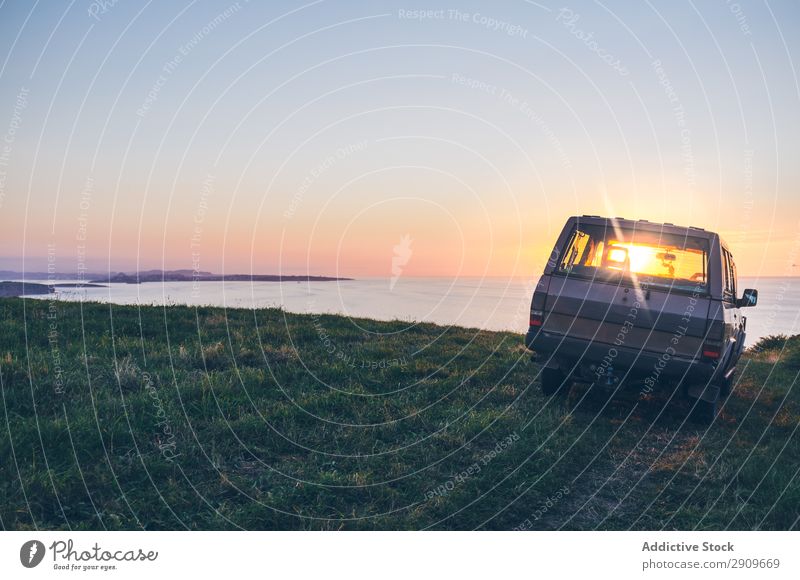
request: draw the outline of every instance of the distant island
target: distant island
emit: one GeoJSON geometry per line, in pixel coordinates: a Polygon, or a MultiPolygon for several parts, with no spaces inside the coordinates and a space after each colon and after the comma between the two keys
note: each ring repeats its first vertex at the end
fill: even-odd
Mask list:
{"type": "Polygon", "coordinates": [[[54,292],[54,289],[49,285],[34,283],[20,282],[2,281],[0,284],[0,297],[17,297],[25,295],[34,295],[49,294],[54,292]]]}
{"type": "Polygon", "coordinates": [[[121,283],[134,284],[150,282],[203,282],[226,281],[261,282],[306,282],[310,281],[319,282],[352,280],[352,278],[343,278],[323,276],[292,275],[232,274],[215,274],[208,272],[199,272],[191,270],[180,270],[166,271],[154,270],[135,273],[113,273],[109,275],[100,276],[90,281],[94,283],[121,283]]]}
{"type": "Polygon", "coordinates": [[[67,283],[45,284],[23,281],[0,281],[0,298],[5,297],[17,297],[24,296],[41,295],[54,293],[56,288],[83,287],[81,288],[92,287],[105,287],[104,285],[93,283],[67,283]]]}

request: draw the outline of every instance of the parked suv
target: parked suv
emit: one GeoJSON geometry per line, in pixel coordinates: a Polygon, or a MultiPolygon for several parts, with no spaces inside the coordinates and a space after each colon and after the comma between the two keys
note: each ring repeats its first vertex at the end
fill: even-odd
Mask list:
{"type": "Polygon", "coordinates": [[[700,228],[596,216],[569,217],[559,237],[532,297],[529,330],[524,341],[542,362],[541,383],[546,396],[568,388],[573,380],[616,387],[621,381],[641,385],[645,391],[682,386],[691,401],[694,415],[708,423],[716,416],[720,394],[727,395],[744,344],[746,320],[739,309],[757,305],[758,290],[746,289],[738,299],[736,267],[730,249],[718,234],[700,228]]]}

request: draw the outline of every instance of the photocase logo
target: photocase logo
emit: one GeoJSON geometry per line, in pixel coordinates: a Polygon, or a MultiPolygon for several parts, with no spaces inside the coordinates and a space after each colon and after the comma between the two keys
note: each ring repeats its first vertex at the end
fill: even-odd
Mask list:
{"type": "Polygon", "coordinates": [[[404,267],[408,264],[413,252],[411,246],[413,241],[409,234],[405,234],[401,238],[399,243],[393,247],[393,252],[391,272],[392,276],[390,282],[390,290],[393,290],[402,273],[404,267]]]}
{"type": "Polygon", "coordinates": [[[23,566],[27,568],[33,568],[40,564],[45,555],[45,547],[43,543],[37,540],[30,540],[23,544],[20,550],[20,560],[23,566]]]}

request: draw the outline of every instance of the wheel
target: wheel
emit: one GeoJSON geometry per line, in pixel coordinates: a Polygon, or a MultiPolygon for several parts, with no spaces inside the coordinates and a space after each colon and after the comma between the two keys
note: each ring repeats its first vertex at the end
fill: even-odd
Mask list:
{"type": "Polygon", "coordinates": [[[718,404],[717,400],[710,402],[706,400],[690,398],[691,412],[691,418],[697,422],[706,425],[710,425],[714,420],[718,411],[718,404]]]}
{"type": "Polygon", "coordinates": [[[727,378],[722,378],[715,383],[720,389],[720,393],[723,397],[727,397],[731,393],[733,382],[733,373],[727,378]]]}
{"type": "Polygon", "coordinates": [[[545,396],[550,396],[555,394],[561,390],[565,386],[566,378],[565,374],[560,369],[552,368],[543,368],[541,375],[541,385],[542,391],[545,396]]]}
{"type": "MultiPolygon", "coordinates": [[[[729,360],[727,361],[725,366],[726,372],[731,372],[726,379],[723,373],[714,383],[720,389],[720,393],[723,397],[727,397],[731,393],[734,382],[734,376],[736,372],[736,365],[739,359],[741,352],[741,346],[738,349],[732,352],[729,360]]],[[[742,344],[741,339],[738,344],[742,344]]]]}

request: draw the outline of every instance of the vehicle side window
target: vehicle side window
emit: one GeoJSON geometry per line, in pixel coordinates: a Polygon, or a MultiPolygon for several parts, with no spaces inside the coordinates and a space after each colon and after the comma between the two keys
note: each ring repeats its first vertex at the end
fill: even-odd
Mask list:
{"type": "Polygon", "coordinates": [[[727,250],[723,249],[723,298],[728,301],[731,301],[735,300],[736,293],[735,284],[735,276],[732,264],[732,259],[730,254],[727,250]]]}
{"type": "Polygon", "coordinates": [[[567,272],[571,271],[573,266],[581,263],[586,252],[589,241],[589,237],[586,233],[579,230],[574,230],[566,251],[563,256],[559,269],[567,272]]]}

